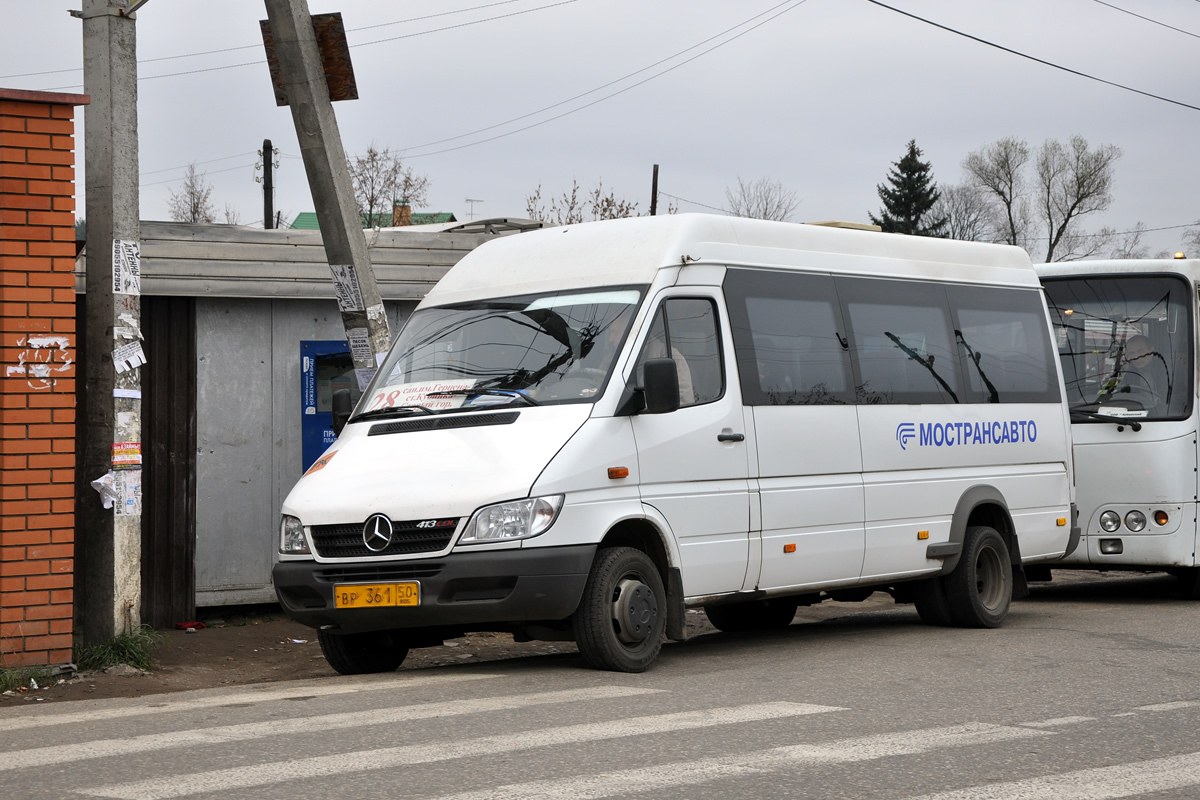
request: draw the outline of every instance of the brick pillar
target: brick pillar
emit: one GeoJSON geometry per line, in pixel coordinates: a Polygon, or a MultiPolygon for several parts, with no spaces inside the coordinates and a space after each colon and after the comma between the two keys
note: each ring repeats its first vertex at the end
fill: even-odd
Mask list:
{"type": "Polygon", "coordinates": [[[0,668],[61,664],[72,659],[75,421],[75,194],[74,107],[89,102],[86,95],[0,89],[0,668]]]}

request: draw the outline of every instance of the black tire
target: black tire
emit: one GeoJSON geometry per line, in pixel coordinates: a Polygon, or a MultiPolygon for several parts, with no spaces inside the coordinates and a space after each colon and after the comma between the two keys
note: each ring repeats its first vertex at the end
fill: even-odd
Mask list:
{"type": "Polygon", "coordinates": [[[798,605],[797,600],[790,598],[773,598],[766,600],[710,606],[704,608],[707,617],[713,626],[724,632],[735,632],[778,629],[789,626],[794,619],[798,605]]]}
{"type": "Polygon", "coordinates": [[[1177,579],[1181,592],[1186,599],[1200,599],[1200,568],[1183,568],[1173,572],[1177,579]]]}
{"type": "Polygon", "coordinates": [[[409,648],[399,637],[396,632],[386,631],[339,635],[318,629],[318,640],[325,658],[333,669],[343,675],[350,675],[389,672],[396,670],[407,656],[409,648]]]}
{"type": "Polygon", "coordinates": [[[920,619],[927,625],[947,627],[955,624],[945,586],[943,577],[934,577],[915,582],[912,591],[912,598],[920,619]]]}
{"type": "Polygon", "coordinates": [[[964,538],[962,554],[956,567],[944,580],[951,613],[956,624],[962,627],[996,628],[1002,623],[1009,610],[1012,598],[1013,578],[1008,549],[999,533],[991,527],[977,526],[968,529],[964,538]]]}
{"type": "Polygon", "coordinates": [[[667,613],[666,595],[661,577],[651,559],[641,551],[627,546],[599,550],[587,579],[581,601],[571,620],[580,654],[587,665],[594,668],[623,672],[643,672],[652,664],[662,647],[667,613]]]}

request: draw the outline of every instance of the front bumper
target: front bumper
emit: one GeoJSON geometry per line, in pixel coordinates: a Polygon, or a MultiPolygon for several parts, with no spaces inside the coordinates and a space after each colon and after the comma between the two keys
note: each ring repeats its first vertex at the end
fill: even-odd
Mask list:
{"type": "Polygon", "coordinates": [[[578,606],[597,546],[593,545],[449,554],[438,558],[403,561],[359,561],[333,564],[310,561],[276,562],[271,577],[281,606],[288,616],[309,627],[335,629],[340,633],[419,628],[460,628],[466,630],[503,630],[511,623],[563,620],[572,614],[578,606]],[[334,585],[413,581],[420,582],[420,606],[342,609],[334,608],[334,585]]]}

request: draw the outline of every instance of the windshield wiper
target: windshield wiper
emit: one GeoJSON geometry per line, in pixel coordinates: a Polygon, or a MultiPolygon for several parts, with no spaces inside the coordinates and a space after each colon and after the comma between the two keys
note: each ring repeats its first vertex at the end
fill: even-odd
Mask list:
{"type": "Polygon", "coordinates": [[[348,422],[352,423],[365,420],[399,416],[408,416],[413,414],[422,413],[428,415],[433,415],[437,412],[423,406],[417,405],[403,405],[405,406],[386,407],[363,412],[350,418],[348,422]]]}
{"type": "Polygon", "coordinates": [[[1076,409],[1070,409],[1070,415],[1073,422],[1076,416],[1099,421],[1110,422],[1121,426],[1128,425],[1132,430],[1136,432],[1141,430],[1141,423],[1129,417],[1121,417],[1076,409]]]}
{"type": "Polygon", "coordinates": [[[482,389],[467,389],[443,390],[426,393],[428,397],[467,396],[478,396],[482,395],[499,396],[520,399],[532,406],[537,406],[541,404],[531,397],[514,390],[505,390],[488,388],[482,389]]]}

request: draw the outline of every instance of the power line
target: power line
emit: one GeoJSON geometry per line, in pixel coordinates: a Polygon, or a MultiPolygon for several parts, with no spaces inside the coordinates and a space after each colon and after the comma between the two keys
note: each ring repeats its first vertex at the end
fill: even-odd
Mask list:
{"type": "Polygon", "coordinates": [[[192,166],[217,162],[252,155],[257,155],[255,150],[250,152],[242,153],[229,156],[206,160],[193,162],[175,167],[139,172],[140,177],[164,172],[168,172],[186,168],[192,166]]]}
{"type": "MultiPolygon", "coordinates": [[[[347,29],[347,33],[421,21],[449,15],[464,13],[522,1],[523,0],[499,0],[499,1],[469,8],[427,15],[389,22],[347,29]]],[[[203,56],[243,50],[261,48],[263,43],[259,42],[254,44],[152,58],[138,60],[139,65],[170,60],[203,56]]],[[[0,75],[0,80],[23,77],[31,77],[82,71],[82,67],[7,75],[0,75]]]]}
{"type": "Polygon", "coordinates": [[[474,130],[470,132],[408,147],[406,150],[418,150],[478,134],[534,116],[574,101],[614,85],[674,59],[730,32],[793,1],[785,1],[745,20],[723,31],[647,66],[567,99],[505,121],[474,130]]]}
{"type": "Polygon", "coordinates": [[[728,215],[733,214],[730,210],[709,205],[677,196],[660,190],[658,195],[682,202],[716,211],[728,215]]]}
{"type": "MultiPolygon", "coordinates": [[[[808,0],[787,0],[793,4],[773,16],[713,46],[675,65],[654,74],[629,86],[601,97],[593,101],[548,118],[514,130],[476,141],[453,147],[422,153],[406,155],[410,158],[418,158],[460,150],[504,138],[548,123],[578,112],[636,88],[648,82],[688,64],[715,50],[725,46],[806,2],[808,0]]],[[[730,29],[737,29],[740,25],[730,29]]],[[[787,5],[786,2],[779,5],[787,5]]]]}
{"type": "Polygon", "coordinates": [[[1115,10],[1143,20],[1195,38],[1200,38],[1200,35],[1181,29],[1159,21],[1116,6],[1103,0],[1093,0],[1097,3],[1115,10]]]}
{"type": "Polygon", "coordinates": [[[935,22],[876,0],[866,0],[871,3],[932,26],[977,42],[1062,71],[1148,97],[1194,110],[1200,111],[1200,107],[1137,89],[1107,80],[1044,60],[935,22]]]}
{"type": "MultiPolygon", "coordinates": [[[[349,45],[350,49],[366,46],[451,30],[522,15],[577,2],[579,0],[559,0],[559,2],[533,8],[462,23],[394,37],[349,45]]],[[[255,61],[155,75],[138,77],[138,81],[150,80],[232,69],[248,66],[267,64],[265,59],[255,61]]],[[[71,86],[51,87],[42,91],[57,91],[81,87],[80,83],[71,86]]],[[[244,47],[236,49],[247,49],[244,47]]]]}
{"type": "MultiPolygon", "coordinates": [[[[201,177],[213,174],[217,174],[245,169],[254,167],[254,164],[245,164],[219,170],[207,171],[201,174],[201,177]]],[[[139,187],[144,187],[160,185],[177,182],[180,178],[173,178],[154,182],[139,183],[139,187]]]]}

